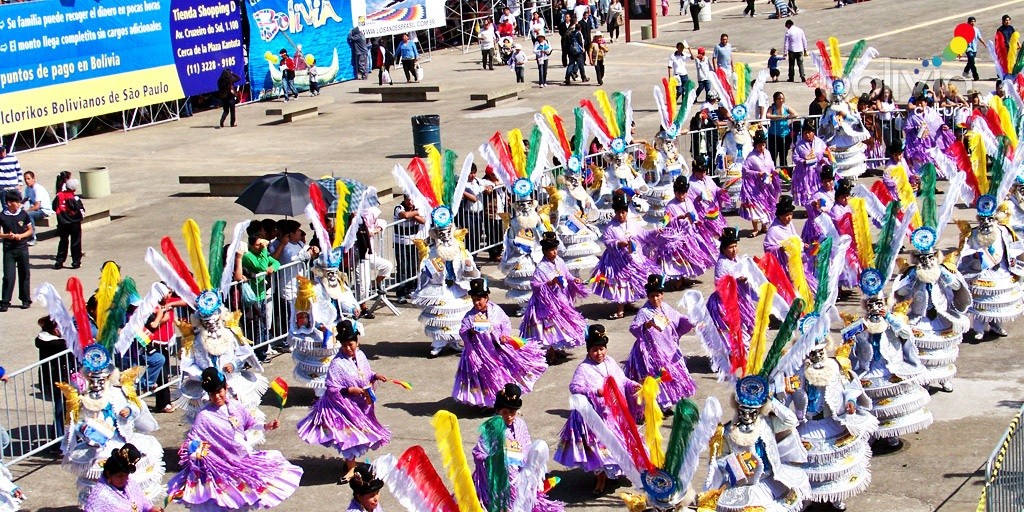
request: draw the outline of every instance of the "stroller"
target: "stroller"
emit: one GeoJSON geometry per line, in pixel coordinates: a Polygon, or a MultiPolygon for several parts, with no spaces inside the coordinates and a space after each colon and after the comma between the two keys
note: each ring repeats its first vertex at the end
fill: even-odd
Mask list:
{"type": "Polygon", "coordinates": [[[511,60],[514,53],[514,41],[512,37],[504,36],[499,39],[498,49],[500,62],[505,65],[511,65],[511,60]]]}

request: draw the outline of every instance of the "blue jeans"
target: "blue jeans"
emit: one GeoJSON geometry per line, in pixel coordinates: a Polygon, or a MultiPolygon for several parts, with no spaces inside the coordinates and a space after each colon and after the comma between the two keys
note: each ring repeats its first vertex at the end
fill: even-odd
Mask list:
{"type": "Polygon", "coordinates": [[[38,219],[46,218],[47,214],[44,210],[34,210],[32,211],[26,211],[30,219],[32,226],[33,230],[33,234],[31,240],[35,241],[37,238],[37,234],[36,223],[38,219]]]}
{"type": "Polygon", "coordinates": [[[134,346],[121,357],[121,368],[126,369],[138,365],[145,365],[146,370],[139,382],[139,388],[140,394],[148,391],[150,387],[156,386],[163,371],[166,358],[159,350],[155,350],[149,353],[142,353],[137,346],[134,346]]]}
{"type": "Polygon", "coordinates": [[[290,93],[291,94],[298,97],[298,92],[294,83],[294,79],[283,78],[283,93],[284,94],[286,101],[290,93]]]}
{"type": "Polygon", "coordinates": [[[689,82],[689,78],[688,75],[676,75],[677,81],[677,100],[682,101],[683,96],[685,93],[686,87],[689,82]]]}
{"type": "Polygon", "coordinates": [[[710,80],[697,80],[698,87],[695,91],[694,99],[696,99],[700,94],[703,90],[705,93],[711,92],[711,87],[710,80]]]}

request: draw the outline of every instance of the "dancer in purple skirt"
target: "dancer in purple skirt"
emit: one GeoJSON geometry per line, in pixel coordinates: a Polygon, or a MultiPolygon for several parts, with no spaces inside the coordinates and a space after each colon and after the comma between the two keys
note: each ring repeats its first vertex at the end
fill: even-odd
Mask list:
{"type": "Polygon", "coordinates": [[[199,411],[179,451],[181,471],[168,482],[168,495],[188,508],[203,510],[245,510],[276,507],[293,494],[298,487],[303,472],[301,468],[290,463],[277,450],[251,451],[245,437],[246,431],[255,429],[276,430],[281,425],[277,419],[264,424],[258,424],[242,404],[228,397],[227,385],[224,375],[217,369],[212,367],[202,371],[201,386],[209,396],[209,403],[199,411]]]}
{"type": "Polygon", "coordinates": [[[802,207],[808,207],[812,203],[814,194],[819,190],[821,183],[819,176],[821,167],[828,162],[827,155],[827,147],[824,141],[816,136],[816,123],[804,123],[801,138],[793,147],[793,155],[794,167],[792,177],[791,191],[795,204],[802,207]]]}
{"type": "Polygon", "coordinates": [[[353,492],[353,498],[347,507],[346,512],[383,512],[383,508],[379,504],[379,500],[380,492],[384,485],[383,481],[376,477],[370,464],[359,463],[355,468],[355,472],[352,479],[349,481],[349,485],[353,492]]]}
{"type": "Polygon", "coordinates": [[[693,325],[674,308],[664,303],[664,285],[660,275],[650,275],[645,286],[648,299],[635,316],[630,329],[636,340],[630,354],[624,363],[624,373],[630,379],[637,382],[643,382],[646,377],[662,378],[657,399],[658,405],[664,410],[669,410],[681,399],[693,396],[696,390],[696,385],[686,367],[684,357],[679,347],[679,339],[692,329],[693,325]]]}
{"type": "Polygon", "coordinates": [[[377,382],[387,382],[388,378],[372,371],[365,355],[359,348],[358,332],[351,320],[345,319],[338,323],[336,337],[342,346],[330,364],[326,380],[326,392],[314,403],[306,417],[298,422],[298,435],[304,442],[335,448],[345,460],[346,472],[339,480],[339,484],[347,484],[354,475],[357,460],[370,450],[374,450],[386,445],[391,439],[391,432],[377,420],[375,413],[375,395],[373,390],[377,382]]]}
{"type": "Polygon", "coordinates": [[[775,212],[775,218],[768,230],[763,245],[764,253],[773,253],[792,282],[794,277],[788,264],[789,258],[784,246],[787,241],[795,237],[800,246],[801,260],[804,266],[805,277],[811,290],[815,290],[817,281],[814,272],[814,263],[800,238],[792,221],[795,208],[792,197],[783,194],[779,199],[775,212]]]}
{"type": "Polygon", "coordinates": [[[752,223],[752,231],[749,237],[753,238],[762,233],[767,233],[767,226],[773,221],[772,209],[778,200],[781,189],[781,183],[772,158],[767,149],[767,139],[762,131],[757,131],[753,137],[754,150],[745,158],[742,169],[741,200],[740,214],[742,218],[752,223]]]}
{"type": "MultiPolygon", "coordinates": [[[[537,475],[531,475],[520,472],[528,462],[527,455],[532,448],[533,442],[528,430],[526,422],[517,414],[522,405],[522,391],[519,386],[513,383],[507,383],[496,395],[494,402],[495,411],[502,421],[503,432],[498,431],[493,439],[486,433],[489,422],[497,422],[496,417],[486,421],[481,428],[481,437],[471,453],[474,461],[473,481],[484,510],[511,510],[492,503],[490,478],[494,474],[506,474],[510,484],[507,499],[509,504],[514,503],[520,484],[519,479],[537,475]],[[505,463],[505,469],[496,471],[488,466],[495,463],[505,463]],[[503,447],[503,456],[495,457],[503,447]]],[[[531,512],[564,512],[565,503],[550,500],[542,489],[538,489],[531,512]]]]}
{"type": "Polygon", "coordinates": [[[660,267],[668,279],[692,279],[701,275],[714,264],[713,255],[714,250],[702,233],[698,232],[697,227],[702,221],[697,215],[695,208],[688,195],[690,184],[686,177],[680,176],[675,179],[673,186],[675,196],[665,207],[665,226],[652,233],[645,248],[650,256],[660,267]]]}
{"type": "MultiPolygon", "coordinates": [[[[587,336],[587,358],[577,366],[569,385],[570,393],[584,396],[616,436],[623,436],[613,424],[607,422],[609,412],[602,397],[604,385],[610,376],[615,381],[624,397],[628,400],[634,419],[642,418],[642,410],[639,401],[640,384],[626,377],[620,367],[607,353],[608,338],[603,325],[595,324],[590,326],[587,336]]],[[[579,412],[573,411],[561,431],[560,438],[554,457],[555,461],[569,468],[579,468],[596,474],[593,494],[598,495],[604,492],[608,477],[617,478],[622,475],[621,469],[614,461],[608,449],[597,440],[592,426],[588,426],[579,412]]]]}
{"type": "MultiPolygon", "coordinates": [[[[756,293],[750,285],[738,259],[738,245],[739,239],[738,228],[732,227],[726,227],[720,239],[720,253],[715,268],[714,278],[716,283],[725,276],[730,275],[736,278],[738,286],[739,306],[742,326],[754,326],[755,309],[758,299],[756,293]]],[[[717,293],[713,293],[708,299],[707,308],[718,329],[724,337],[726,328],[723,318],[722,304],[717,293]]]]}
{"type": "Polygon", "coordinates": [[[92,487],[83,507],[84,512],[163,512],[163,508],[154,506],[146,496],[139,484],[131,479],[131,474],[135,473],[137,464],[143,458],[141,453],[132,443],[126,443],[121,447],[113,450],[111,454],[104,463],[102,475],[98,482],[92,487]]]}
{"type": "Polygon", "coordinates": [[[581,346],[585,337],[586,321],[575,307],[575,301],[586,297],[588,293],[581,281],[573,275],[562,258],[558,254],[559,239],[556,233],[550,231],[543,234],[540,243],[543,255],[542,259],[537,265],[531,281],[532,291],[531,297],[525,306],[523,320],[520,326],[520,337],[528,339],[535,339],[548,349],[547,356],[548,364],[552,363],[555,357],[566,357],[565,349],[581,346]]]}
{"type": "Polygon", "coordinates": [[[474,307],[463,318],[459,332],[465,347],[460,357],[453,387],[452,396],[456,401],[482,408],[490,408],[494,406],[496,396],[508,382],[516,382],[527,392],[546,370],[545,351],[538,342],[513,338],[509,318],[498,305],[489,302],[490,291],[486,279],[478,278],[470,281],[469,293],[474,307]]]}
{"type": "Polygon", "coordinates": [[[613,218],[605,228],[602,240],[606,248],[590,279],[594,284],[594,293],[603,298],[616,303],[617,309],[608,319],[623,319],[626,304],[644,298],[643,289],[647,275],[658,272],[657,266],[644,255],[638,244],[646,235],[640,221],[629,218],[629,206],[625,191],[618,189],[612,195],[613,218]]]}
{"type": "Polygon", "coordinates": [[[721,236],[722,231],[728,224],[722,212],[724,206],[731,205],[732,200],[727,190],[720,188],[713,179],[707,176],[708,163],[706,155],[698,155],[691,165],[690,187],[688,193],[692,201],[699,219],[704,220],[696,227],[711,244],[721,236]]]}
{"type": "Polygon", "coordinates": [[[801,232],[801,239],[808,245],[820,242],[825,237],[821,227],[817,225],[816,220],[821,214],[827,214],[835,203],[834,193],[835,179],[833,168],[829,165],[822,165],[819,175],[820,186],[806,205],[807,219],[801,232]]]}

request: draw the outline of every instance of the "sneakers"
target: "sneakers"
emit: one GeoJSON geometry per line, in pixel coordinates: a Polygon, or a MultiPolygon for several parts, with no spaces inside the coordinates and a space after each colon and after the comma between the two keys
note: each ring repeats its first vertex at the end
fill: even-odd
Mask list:
{"type": "Polygon", "coordinates": [[[71,266],[72,269],[77,269],[81,267],[81,263],[79,262],[73,262],[71,266]]]}
{"type": "Polygon", "coordinates": [[[55,270],[59,270],[63,268],[63,263],[61,262],[55,262],[52,268],[55,270]]]}
{"type": "Polygon", "coordinates": [[[428,357],[432,359],[438,357],[441,353],[443,349],[443,347],[432,347],[431,349],[428,357]]]}
{"type": "Polygon", "coordinates": [[[21,309],[29,309],[31,306],[32,302],[30,301],[26,302],[22,302],[21,306],[21,309]]]}
{"type": "Polygon", "coordinates": [[[37,243],[37,239],[34,238],[30,240],[27,243],[28,246],[35,246],[37,243]]]}

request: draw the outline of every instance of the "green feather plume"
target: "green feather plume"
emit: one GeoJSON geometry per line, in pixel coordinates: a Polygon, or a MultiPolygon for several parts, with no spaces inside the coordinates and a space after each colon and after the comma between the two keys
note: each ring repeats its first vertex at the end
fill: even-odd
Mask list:
{"type": "Polygon", "coordinates": [[[802,298],[795,298],[785,319],[781,325],[772,345],[768,350],[759,375],[766,377],[770,376],[781,359],[784,347],[789,343],[801,317],[804,309],[804,302],[802,298]]]}
{"type": "Polygon", "coordinates": [[[583,154],[584,150],[587,146],[587,141],[583,141],[584,119],[584,113],[582,108],[578,107],[574,108],[575,125],[574,134],[572,139],[573,151],[576,154],[583,154]]]}
{"type": "Polygon", "coordinates": [[[456,171],[456,167],[458,156],[452,149],[445,149],[442,158],[443,193],[443,204],[452,205],[454,192],[458,182],[458,175],[456,171]]]}
{"type": "MultiPolygon", "coordinates": [[[[118,338],[120,328],[127,322],[127,311],[134,297],[138,297],[136,285],[133,279],[129,277],[122,280],[117,289],[111,302],[107,315],[107,319],[98,337],[97,342],[109,351],[113,351],[116,342],[118,338]]],[[[145,314],[143,311],[138,314],[145,314]]]]}
{"type": "Polygon", "coordinates": [[[511,500],[510,476],[508,470],[505,449],[505,431],[507,427],[501,416],[494,416],[484,422],[479,429],[481,439],[488,452],[488,456],[485,460],[485,467],[487,474],[488,493],[490,497],[488,512],[504,512],[508,510],[511,500]]]}
{"type": "Polygon", "coordinates": [[[818,287],[815,295],[813,312],[820,313],[823,306],[829,295],[829,279],[828,279],[830,267],[833,243],[832,237],[826,237],[819,245],[815,265],[815,272],[818,282],[818,287]]]}
{"type": "Polygon", "coordinates": [[[1004,163],[1007,150],[1010,144],[1009,138],[1005,136],[998,136],[999,145],[997,153],[994,157],[990,159],[991,165],[989,185],[989,192],[994,195],[999,188],[1002,181],[1005,175],[1005,168],[1004,163]]]}
{"type": "Polygon", "coordinates": [[[874,245],[875,259],[873,268],[883,271],[883,269],[888,269],[895,256],[891,249],[892,245],[890,242],[895,234],[896,228],[899,223],[897,216],[899,205],[899,201],[891,201],[887,208],[882,228],[874,245]]]}
{"type": "Polygon", "coordinates": [[[699,408],[694,401],[687,399],[682,399],[675,405],[672,425],[665,456],[664,470],[674,477],[678,474],[683,463],[687,452],[690,437],[699,419],[699,408]]]}
{"type": "Polygon", "coordinates": [[[529,137],[529,148],[527,154],[526,171],[529,176],[536,168],[538,156],[541,153],[540,148],[542,143],[542,133],[539,127],[535,124],[534,124],[529,137]]]}
{"type": "Polygon", "coordinates": [[[208,264],[211,281],[214,287],[219,286],[225,266],[224,241],[225,237],[224,234],[226,223],[224,220],[217,220],[213,225],[210,238],[208,264]]]}
{"type": "Polygon", "coordinates": [[[924,226],[935,228],[937,224],[936,184],[937,176],[936,170],[934,164],[927,163],[920,169],[921,181],[920,189],[922,222],[924,226]]]}
{"type": "Polygon", "coordinates": [[[687,82],[684,90],[683,99],[678,108],[676,113],[676,117],[672,122],[678,126],[683,126],[686,121],[683,117],[686,113],[686,107],[692,103],[694,98],[694,92],[696,88],[693,80],[687,82]]]}
{"type": "Polygon", "coordinates": [[[845,77],[849,75],[856,66],[857,63],[867,49],[867,44],[866,40],[862,39],[855,44],[848,57],[845,67],[844,67],[842,76],[845,77]]]}
{"type": "Polygon", "coordinates": [[[611,94],[610,102],[615,109],[616,123],[620,134],[625,135],[628,131],[628,127],[626,127],[626,113],[625,109],[626,99],[624,94],[618,91],[611,94]]]}

